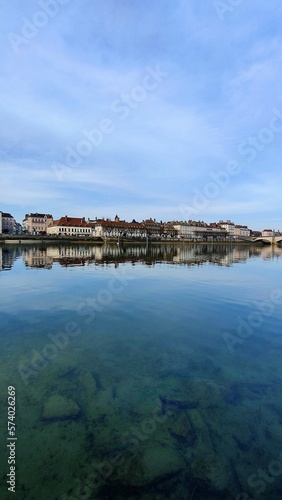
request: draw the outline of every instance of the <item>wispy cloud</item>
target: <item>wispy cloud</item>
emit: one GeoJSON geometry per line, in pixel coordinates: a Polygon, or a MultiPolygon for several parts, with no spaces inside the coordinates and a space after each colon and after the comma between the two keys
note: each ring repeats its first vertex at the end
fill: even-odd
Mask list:
{"type": "Polygon", "coordinates": [[[281,140],[279,135],[259,154],[251,165],[246,165],[238,153],[239,143],[269,124],[273,108],[282,109],[280,94],[282,48],[280,20],[282,12],[281,1],[275,0],[270,4],[258,0],[255,7],[245,1],[221,22],[214,11],[213,2],[176,0],[173,4],[167,1],[144,2],[89,0],[68,3],[15,53],[7,36],[11,32],[21,34],[24,17],[33,22],[34,15],[40,8],[36,0],[28,2],[4,2],[1,17],[0,53],[1,59],[0,82],[1,101],[0,106],[1,204],[20,220],[24,210],[48,210],[57,215],[67,212],[75,213],[81,207],[98,216],[100,207],[109,216],[118,211],[128,218],[154,216],[164,219],[177,218],[179,203],[189,203],[194,188],[201,189],[209,181],[209,172],[224,169],[228,161],[235,160],[242,164],[242,172],[202,213],[200,218],[240,217],[240,222],[259,227],[261,218],[260,197],[267,200],[267,210],[276,220],[280,197],[278,182],[280,174],[281,140]],[[114,130],[61,181],[57,177],[52,166],[55,162],[66,163],[67,147],[75,148],[84,137],[82,131],[97,128],[105,117],[114,123],[114,130]],[[159,66],[167,75],[159,86],[141,101],[133,103],[125,120],[113,108],[113,101],[124,102],[135,88],[141,85],[148,66],[155,68],[159,66]],[[262,179],[267,170],[267,181],[262,179]]]}

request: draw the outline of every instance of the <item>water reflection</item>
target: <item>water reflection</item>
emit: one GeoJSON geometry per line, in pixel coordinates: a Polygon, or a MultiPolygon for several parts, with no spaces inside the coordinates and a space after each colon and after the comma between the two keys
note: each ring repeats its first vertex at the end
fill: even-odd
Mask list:
{"type": "Polygon", "coordinates": [[[282,248],[278,246],[267,246],[261,247],[249,245],[235,245],[211,244],[193,245],[177,244],[133,245],[120,246],[116,245],[86,245],[75,244],[71,245],[44,246],[36,245],[21,246],[7,245],[0,246],[0,270],[8,270],[12,268],[16,260],[21,258],[27,268],[51,269],[55,263],[65,267],[72,266],[83,266],[93,264],[100,264],[130,262],[133,264],[139,262],[148,265],[164,262],[173,264],[200,265],[207,263],[222,266],[230,266],[236,263],[243,262],[255,257],[260,257],[266,260],[279,259],[282,255],[282,248]]]}
{"type": "Polygon", "coordinates": [[[0,271],[5,270],[10,270],[13,266],[17,258],[21,257],[22,253],[22,250],[20,246],[1,246],[0,244],[0,271]]]}
{"type": "MultiPolygon", "coordinates": [[[[19,498],[47,500],[94,498],[98,500],[161,500],[267,498],[280,500],[282,496],[281,476],[276,477],[275,463],[281,471],[281,348],[281,248],[215,244],[190,245],[171,244],[116,246],[68,245],[46,246],[42,245],[1,246],[1,269],[13,271],[1,274],[1,348],[0,387],[14,385],[17,390],[17,423],[20,439],[17,451],[19,498]],[[248,479],[258,477],[258,470],[267,471],[270,463],[272,471],[265,483],[248,479]]],[[[7,474],[7,458],[3,453],[0,457],[0,469],[7,474]]],[[[0,498],[6,498],[6,484],[0,483],[0,498]]],[[[3,409],[8,401],[2,390],[3,409]]]]}

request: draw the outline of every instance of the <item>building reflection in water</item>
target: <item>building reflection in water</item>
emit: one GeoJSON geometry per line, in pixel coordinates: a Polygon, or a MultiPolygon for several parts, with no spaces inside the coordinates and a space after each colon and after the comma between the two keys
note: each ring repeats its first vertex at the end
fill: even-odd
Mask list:
{"type": "Polygon", "coordinates": [[[48,256],[46,248],[35,248],[37,247],[33,248],[24,249],[22,255],[26,267],[32,267],[50,269],[52,268],[53,261],[52,257],[48,256]]]}
{"type": "Polygon", "coordinates": [[[250,258],[261,257],[266,260],[282,257],[282,247],[276,245],[260,247],[256,246],[212,244],[163,244],[146,245],[121,245],[107,244],[94,246],[88,245],[36,246],[16,246],[0,245],[0,270],[6,270],[11,269],[15,261],[21,257],[26,267],[33,268],[51,269],[55,263],[65,267],[69,266],[104,265],[115,263],[118,267],[119,263],[129,262],[133,265],[138,262],[150,266],[163,262],[174,264],[193,265],[202,265],[206,263],[221,266],[230,266],[236,263],[245,261],[250,258]]]}
{"type": "Polygon", "coordinates": [[[19,246],[13,246],[11,247],[6,245],[2,246],[0,244],[0,271],[7,270],[11,269],[13,267],[15,260],[21,256],[21,250],[19,246]]]}

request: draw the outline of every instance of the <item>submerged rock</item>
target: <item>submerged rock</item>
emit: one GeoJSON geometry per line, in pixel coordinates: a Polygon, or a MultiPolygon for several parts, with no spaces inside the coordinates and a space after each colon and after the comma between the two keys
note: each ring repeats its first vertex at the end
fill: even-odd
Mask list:
{"type": "Polygon", "coordinates": [[[194,399],[198,401],[201,408],[218,407],[219,402],[223,400],[226,389],[215,382],[214,381],[202,378],[191,380],[190,389],[194,399]]]}
{"type": "Polygon", "coordinates": [[[253,443],[255,440],[255,436],[253,435],[251,427],[246,423],[243,421],[238,421],[233,433],[232,436],[236,443],[239,449],[244,452],[250,450],[253,445],[253,443]]]}
{"type": "Polygon", "coordinates": [[[196,440],[196,434],[194,429],[188,416],[183,412],[180,414],[173,415],[173,416],[170,422],[168,422],[168,427],[171,434],[175,438],[182,443],[184,443],[188,446],[193,446],[196,440]]]}
{"type": "Polygon", "coordinates": [[[232,384],[226,394],[224,399],[226,403],[234,405],[240,404],[242,402],[242,398],[243,399],[238,386],[237,384],[232,384]]]}
{"type": "Polygon", "coordinates": [[[42,418],[44,420],[57,420],[74,419],[78,418],[81,414],[81,410],[77,403],[71,399],[60,395],[55,394],[50,396],[48,400],[44,404],[42,418]]]}
{"type": "Polygon", "coordinates": [[[69,379],[70,378],[76,378],[79,373],[79,371],[77,367],[73,365],[65,365],[67,366],[63,366],[58,369],[57,374],[58,377],[65,377],[69,379]]]}
{"type": "Polygon", "coordinates": [[[162,482],[179,474],[186,467],[181,456],[176,450],[169,447],[167,447],[155,442],[149,442],[141,452],[141,450],[130,460],[130,464],[127,470],[126,483],[132,487],[145,488],[154,483],[154,484],[162,482]]]}
{"type": "Polygon", "coordinates": [[[172,399],[167,398],[163,396],[159,396],[162,406],[162,414],[164,414],[168,411],[177,410],[187,410],[196,408],[198,406],[198,402],[196,401],[184,401],[172,399]]]}
{"type": "Polygon", "coordinates": [[[218,494],[218,498],[230,498],[229,496],[225,496],[228,490],[229,485],[232,484],[232,474],[230,470],[230,465],[227,460],[210,451],[209,453],[204,446],[203,448],[196,453],[191,465],[191,474],[194,481],[204,486],[206,491],[217,492],[218,494]]]}

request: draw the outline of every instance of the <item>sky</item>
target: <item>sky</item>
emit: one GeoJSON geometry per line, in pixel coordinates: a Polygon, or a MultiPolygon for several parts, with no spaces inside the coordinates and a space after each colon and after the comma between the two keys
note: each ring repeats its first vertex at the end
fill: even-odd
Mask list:
{"type": "Polygon", "coordinates": [[[209,222],[229,219],[258,231],[267,228],[282,229],[282,188],[281,184],[282,132],[282,36],[281,32],[282,4],[280,0],[117,0],[2,0],[0,26],[0,210],[11,213],[19,222],[30,212],[51,213],[55,219],[64,215],[91,218],[99,217],[143,220],[150,217],[165,221],[176,220],[202,220],[209,222]]]}

